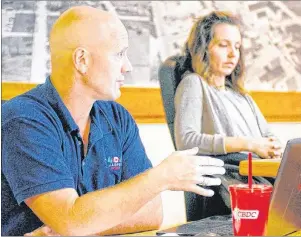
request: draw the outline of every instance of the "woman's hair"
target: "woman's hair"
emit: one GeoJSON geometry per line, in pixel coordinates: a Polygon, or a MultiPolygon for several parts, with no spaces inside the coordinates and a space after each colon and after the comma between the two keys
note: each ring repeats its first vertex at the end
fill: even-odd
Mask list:
{"type": "MultiPolygon", "coordinates": [[[[184,49],[184,55],[183,60],[180,64],[180,74],[182,74],[186,71],[189,70],[198,74],[203,78],[209,83],[209,77],[208,79],[209,69],[209,44],[214,36],[214,27],[218,24],[224,23],[237,26],[240,29],[241,24],[240,19],[236,16],[228,12],[219,11],[215,11],[205,16],[198,18],[194,24],[190,32],[188,39],[185,44],[184,49]]],[[[239,60],[237,65],[233,71],[230,75],[226,76],[226,85],[231,86],[235,90],[245,95],[244,82],[244,75],[245,71],[243,50],[242,45],[239,50],[240,54],[239,60]]]]}

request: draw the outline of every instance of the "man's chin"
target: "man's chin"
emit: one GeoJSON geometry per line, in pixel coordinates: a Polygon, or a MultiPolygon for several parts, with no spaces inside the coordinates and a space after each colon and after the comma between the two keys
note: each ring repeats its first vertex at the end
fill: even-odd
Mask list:
{"type": "Polygon", "coordinates": [[[110,93],[103,94],[99,94],[97,100],[108,101],[114,101],[118,99],[118,97],[119,99],[121,95],[121,91],[119,89],[115,91],[110,93]]]}

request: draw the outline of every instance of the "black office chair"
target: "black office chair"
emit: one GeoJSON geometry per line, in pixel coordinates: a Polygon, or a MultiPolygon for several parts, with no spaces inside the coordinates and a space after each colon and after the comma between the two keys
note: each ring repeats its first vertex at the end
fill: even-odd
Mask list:
{"type": "Polygon", "coordinates": [[[174,121],[175,115],[174,98],[176,90],[177,87],[180,81],[180,76],[178,70],[179,66],[179,62],[181,58],[181,56],[173,56],[171,57],[170,57],[160,66],[158,76],[161,90],[161,94],[165,112],[167,122],[172,140],[174,147],[176,148],[175,140],[174,135],[174,121]]]}
{"type": "MultiPolygon", "coordinates": [[[[230,214],[230,200],[227,189],[228,185],[238,182],[247,182],[246,177],[243,177],[238,174],[238,166],[240,161],[248,159],[247,154],[237,153],[232,153],[225,155],[213,156],[225,161],[225,167],[229,175],[227,179],[223,179],[222,187],[212,187],[213,190],[221,195],[215,195],[211,198],[207,198],[190,192],[185,192],[184,191],[187,221],[193,221],[215,215],[225,215],[230,214]]],[[[176,148],[174,133],[174,121],[175,115],[174,98],[177,86],[179,85],[181,79],[180,70],[180,63],[183,59],[183,56],[175,55],[177,56],[171,56],[162,63],[159,69],[158,76],[161,90],[161,94],[165,112],[166,119],[174,147],[176,148]]],[[[256,179],[253,182],[271,184],[261,177],[253,177],[256,179]]]]}
{"type": "MultiPolygon", "coordinates": [[[[174,121],[175,115],[174,98],[177,86],[180,83],[181,77],[179,73],[179,63],[183,56],[172,56],[165,60],[161,65],[159,69],[158,76],[161,90],[161,94],[165,112],[166,119],[172,140],[174,146],[176,150],[176,147],[174,133],[174,121]]],[[[186,211],[187,221],[199,220],[206,217],[205,208],[206,202],[206,198],[189,192],[184,192],[185,200],[186,211]]]]}

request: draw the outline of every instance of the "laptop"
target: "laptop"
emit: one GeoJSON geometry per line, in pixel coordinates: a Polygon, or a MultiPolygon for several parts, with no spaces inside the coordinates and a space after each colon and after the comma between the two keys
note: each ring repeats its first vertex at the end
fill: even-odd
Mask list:
{"type": "MultiPolygon", "coordinates": [[[[301,230],[301,138],[296,138],[288,141],[284,152],[274,185],[270,203],[267,231],[267,236],[279,236],[288,235],[297,231],[301,230]]],[[[232,215],[227,215],[225,216],[214,216],[185,224],[180,226],[158,231],[156,235],[179,236],[226,236],[233,235],[232,220],[232,215]]]]}

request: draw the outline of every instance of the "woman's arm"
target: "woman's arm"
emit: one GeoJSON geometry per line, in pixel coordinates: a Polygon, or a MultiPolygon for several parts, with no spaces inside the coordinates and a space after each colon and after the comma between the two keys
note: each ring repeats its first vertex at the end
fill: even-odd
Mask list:
{"type": "Polygon", "coordinates": [[[219,154],[226,154],[225,147],[225,143],[224,136],[220,134],[214,134],[214,135],[202,133],[201,128],[202,128],[203,104],[202,86],[199,77],[193,74],[190,74],[183,78],[177,89],[175,97],[175,133],[175,137],[177,149],[182,150],[197,147],[199,148],[199,153],[202,154],[216,155],[219,154]]]}

